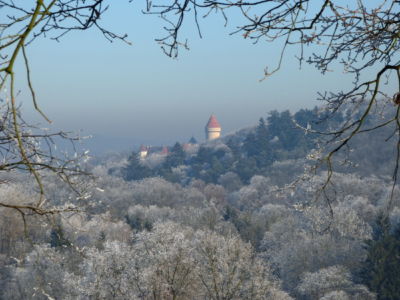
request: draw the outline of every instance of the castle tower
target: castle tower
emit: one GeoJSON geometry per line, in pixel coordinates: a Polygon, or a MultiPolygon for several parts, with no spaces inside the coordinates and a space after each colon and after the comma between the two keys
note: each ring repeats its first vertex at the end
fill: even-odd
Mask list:
{"type": "Polygon", "coordinates": [[[207,124],[205,129],[206,135],[206,140],[209,141],[219,138],[221,133],[221,127],[219,123],[214,115],[211,115],[209,120],[207,124]]]}

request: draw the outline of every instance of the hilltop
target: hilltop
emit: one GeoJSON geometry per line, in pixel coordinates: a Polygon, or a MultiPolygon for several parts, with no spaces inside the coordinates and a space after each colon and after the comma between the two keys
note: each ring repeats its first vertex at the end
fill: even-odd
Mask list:
{"type": "MultiPolygon", "coordinates": [[[[234,133],[200,144],[191,143],[185,144],[177,143],[169,149],[168,154],[161,155],[157,153],[143,157],[134,152],[130,156],[126,165],[118,170],[114,168],[110,172],[119,173],[127,180],[138,180],[149,177],[160,176],[169,181],[183,184],[187,184],[194,179],[200,179],[207,183],[221,183],[225,177],[234,177],[243,183],[247,183],[255,175],[271,176],[275,184],[284,184],[289,182],[304,171],[304,167],[313,163],[308,154],[329,149],[329,136],[317,132],[329,132],[340,126],[345,119],[346,110],[336,113],[332,119],[327,112],[316,107],[313,109],[302,109],[292,114],[288,111],[272,111],[265,117],[260,118],[257,126],[241,129],[234,133]]],[[[335,169],[340,172],[355,173],[366,177],[372,173],[378,176],[389,176],[393,168],[394,152],[394,141],[388,138],[393,134],[389,126],[375,131],[363,133],[353,139],[347,148],[336,157],[335,169]],[[371,138],[377,143],[370,143],[371,138]]],[[[367,120],[366,126],[373,126],[381,116],[374,115],[367,120]]]]}

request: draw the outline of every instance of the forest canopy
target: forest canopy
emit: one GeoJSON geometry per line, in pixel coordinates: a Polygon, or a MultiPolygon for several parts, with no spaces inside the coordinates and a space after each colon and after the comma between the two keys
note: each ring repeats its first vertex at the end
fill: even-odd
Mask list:
{"type": "MultiPolygon", "coordinates": [[[[293,0],[277,1],[273,0],[249,1],[173,0],[165,2],[147,1],[145,14],[156,15],[165,21],[164,35],[156,39],[166,55],[176,57],[180,48],[187,48],[187,41],[181,39],[181,31],[186,26],[196,29],[201,36],[200,17],[205,23],[211,11],[219,14],[236,28],[233,33],[241,34],[245,40],[257,43],[271,43],[282,45],[280,58],[275,69],[265,71],[266,78],[280,69],[287,48],[292,47],[296,49],[300,65],[306,63],[315,67],[324,74],[338,64],[342,66],[343,71],[353,76],[354,87],[346,91],[321,91],[320,98],[325,102],[326,118],[334,118],[337,113],[346,109],[343,122],[332,128],[303,128],[308,131],[329,136],[329,150],[319,157],[316,165],[328,168],[327,184],[333,173],[332,157],[338,152],[346,148],[350,140],[361,133],[393,124],[395,133],[391,137],[398,138],[399,113],[398,109],[370,128],[366,121],[378,102],[398,105],[399,95],[386,95],[385,82],[400,82],[397,52],[399,47],[398,30],[398,2],[382,0],[372,4],[365,1],[293,0]],[[231,17],[229,11],[235,11],[235,17],[231,17]]],[[[128,42],[126,35],[116,33],[102,25],[101,19],[107,17],[107,8],[113,4],[103,0],[77,1],[55,0],[41,0],[19,3],[9,0],[1,0],[0,11],[3,22],[0,26],[1,35],[0,46],[1,53],[0,88],[2,95],[2,153],[1,171],[23,170],[29,172],[37,183],[39,195],[37,200],[22,207],[16,207],[22,212],[28,210],[45,213],[49,210],[44,208],[46,201],[45,188],[42,182],[43,172],[52,172],[79,194],[80,190],[76,186],[76,176],[85,173],[79,166],[79,159],[57,155],[53,150],[54,137],[73,141],[75,137],[62,132],[47,133],[25,122],[16,99],[16,81],[15,64],[17,60],[23,62],[28,86],[34,106],[45,122],[50,121],[38,104],[29,66],[29,56],[26,49],[39,38],[50,38],[60,42],[67,33],[78,31],[85,35],[89,28],[97,29],[106,39],[128,42]]],[[[399,150],[394,160],[393,181],[397,180],[399,150]]],[[[10,203],[0,202],[2,206],[14,206],[10,203]]],[[[131,10],[136,8],[126,3],[131,10]]]]}
{"type": "Polygon", "coordinates": [[[241,35],[245,42],[270,43],[282,46],[276,69],[265,69],[265,79],[278,71],[290,46],[297,49],[299,64],[311,64],[324,74],[337,64],[353,77],[353,87],[348,90],[321,92],[320,97],[325,106],[293,113],[273,111],[260,118],[258,125],[200,146],[193,139],[189,148],[177,142],[166,156],[153,155],[141,160],[135,152],[128,157],[121,154],[88,161],[86,153],[66,156],[54,149],[60,139],[74,142],[79,139],[62,131],[50,133],[25,121],[17,96],[19,76],[25,77],[34,108],[46,123],[51,121],[40,107],[31,78],[29,48],[38,38],[49,38],[63,42],[63,37],[73,31],[88,35],[88,29],[97,29],[106,39],[127,42],[127,36],[103,27],[101,20],[107,17],[107,4],[114,4],[105,0],[47,0],[25,1],[0,0],[0,119],[0,299],[216,299],[397,299],[400,294],[400,207],[397,177],[400,148],[399,93],[386,95],[384,82],[399,84],[399,2],[382,0],[372,3],[365,1],[300,0],[223,1],[203,0],[147,1],[145,13],[165,20],[164,35],[156,39],[167,56],[176,57],[180,49],[189,47],[187,41],[181,38],[182,28],[189,26],[201,34],[201,20],[214,12],[235,25],[235,33],[241,35]],[[25,74],[16,73],[17,60],[25,67],[25,74]],[[95,182],[87,178],[89,174],[96,178],[95,182]],[[232,19],[230,11],[235,11],[236,17],[232,19]]]}

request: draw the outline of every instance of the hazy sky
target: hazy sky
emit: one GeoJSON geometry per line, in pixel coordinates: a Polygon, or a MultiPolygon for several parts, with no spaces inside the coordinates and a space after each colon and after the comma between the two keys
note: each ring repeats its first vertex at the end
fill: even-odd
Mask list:
{"type": "MultiPolygon", "coordinates": [[[[181,50],[178,59],[171,59],[164,55],[154,38],[163,36],[162,23],[156,16],[145,16],[139,13],[145,3],[130,4],[126,1],[112,1],[110,9],[102,18],[104,26],[118,33],[127,33],[132,46],[119,42],[110,43],[96,30],[70,33],[60,43],[47,39],[36,40],[27,50],[31,63],[33,79],[40,105],[53,121],[55,127],[67,130],[82,130],[83,134],[94,135],[93,141],[87,144],[96,153],[111,150],[127,150],[142,144],[172,144],[176,141],[186,142],[192,135],[200,141],[204,141],[204,127],[211,113],[216,115],[223,128],[223,134],[256,124],[261,116],[265,117],[270,110],[295,110],[316,105],[317,91],[335,89],[339,86],[349,86],[348,79],[340,70],[324,76],[306,64],[301,71],[292,51],[288,51],[282,70],[267,80],[260,82],[265,66],[275,67],[278,61],[279,45],[264,42],[254,45],[239,35],[233,36],[228,35],[234,28],[235,16],[225,29],[223,19],[219,16],[212,16],[201,21],[203,39],[199,39],[193,22],[187,23],[183,34],[189,38],[190,51],[181,50]]],[[[29,95],[20,81],[22,91],[19,98],[23,103],[25,111],[32,117],[29,95]]]]}

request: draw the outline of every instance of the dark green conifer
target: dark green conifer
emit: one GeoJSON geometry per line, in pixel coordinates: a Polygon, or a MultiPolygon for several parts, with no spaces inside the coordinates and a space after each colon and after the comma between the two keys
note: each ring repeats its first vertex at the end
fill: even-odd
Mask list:
{"type": "Polygon", "coordinates": [[[366,242],[367,256],[362,269],[361,276],[363,283],[368,286],[370,290],[376,294],[378,300],[391,300],[400,299],[400,227],[398,224],[396,230],[392,231],[387,215],[381,214],[377,219],[373,234],[373,239],[366,242]]]}
{"type": "Polygon", "coordinates": [[[176,167],[183,164],[185,159],[185,153],[182,146],[179,142],[176,142],[174,146],[172,148],[170,153],[167,157],[164,163],[164,167],[167,168],[171,168],[176,167]]]}
{"type": "Polygon", "coordinates": [[[128,159],[128,165],[124,168],[123,172],[124,176],[125,179],[130,181],[133,180],[139,180],[148,177],[152,176],[152,174],[151,169],[150,169],[142,164],[141,163],[137,153],[133,152],[129,158],[128,159]]]}

